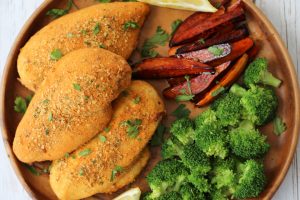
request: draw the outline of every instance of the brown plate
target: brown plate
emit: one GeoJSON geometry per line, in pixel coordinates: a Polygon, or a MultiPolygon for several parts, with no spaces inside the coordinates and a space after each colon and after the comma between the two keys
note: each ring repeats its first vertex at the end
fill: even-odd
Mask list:
{"type": "MultiPolygon", "coordinates": [[[[247,13],[247,18],[252,38],[263,47],[259,56],[263,56],[268,58],[270,62],[270,70],[278,77],[283,80],[283,84],[277,91],[280,103],[278,114],[283,118],[287,125],[288,129],[282,136],[278,137],[273,134],[273,128],[271,124],[263,127],[262,131],[268,136],[268,140],[271,145],[271,149],[265,158],[265,167],[268,179],[268,183],[266,189],[261,195],[259,199],[270,199],[278,188],[287,173],[295,151],[298,139],[300,116],[300,101],[298,85],[294,67],[288,52],[275,29],[260,10],[250,0],[245,0],[245,4],[247,13]]],[[[56,1],[54,0],[48,0],[43,3],[34,13],[24,26],[16,40],[12,48],[7,61],[3,78],[1,98],[1,117],[3,137],[8,156],[17,176],[25,189],[33,199],[57,199],[49,186],[48,175],[36,176],[32,174],[17,160],[12,151],[12,144],[16,128],[22,116],[14,112],[13,107],[15,96],[27,96],[30,92],[18,82],[18,75],[16,66],[18,54],[20,49],[33,34],[43,26],[48,23],[50,19],[44,15],[49,9],[59,7],[64,7],[67,0],[56,1]]],[[[170,24],[176,19],[183,19],[192,13],[190,12],[156,7],[152,7],[152,12],[143,28],[140,40],[140,44],[148,37],[154,33],[157,26],[162,26],[165,30],[170,31],[170,24]]],[[[157,163],[159,156],[159,148],[152,148],[152,157],[147,168],[143,172],[134,183],[126,187],[139,186],[145,191],[148,188],[144,178],[146,173],[157,163]]],[[[81,8],[94,4],[96,0],[75,0],[76,5],[81,8]]],[[[152,81],[151,83],[160,91],[167,86],[166,81],[152,81]]],[[[167,109],[169,114],[177,107],[175,102],[166,100],[167,109]]],[[[122,191],[111,195],[97,195],[88,199],[110,199],[122,191]]],[[[201,112],[201,109],[196,108],[191,104],[187,102],[187,106],[192,110],[192,117],[201,112]]],[[[158,49],[161,55],[167,55],[167,47],[163,47],[158,49]]],[[[170,114],[164,122],[167,124],[174,119],[170,114]]],[[[135,60],[137,56],[135,54],[132,59],[135,60]]]]}

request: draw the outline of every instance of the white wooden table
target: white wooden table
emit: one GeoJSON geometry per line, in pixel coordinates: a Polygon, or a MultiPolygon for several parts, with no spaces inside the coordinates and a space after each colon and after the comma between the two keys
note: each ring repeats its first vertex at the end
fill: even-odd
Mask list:
{"type": "MultiPolygon", "coordinates": [[[[260,7],[273,23],[279,32],[287,46],[297,69],[298,76],[298,80],[300,80],[300,58],[297,57],[300,56],[300,0],[254,0],[256,4],[260,7]]],[[[16,36],[27,19],[32,13],[44,0],[0,0],[0,74],[2,77],[2,72],[7,55],[16,36]]],[[[30,199],[30,198],[19,183],[10,165],[6,155],[2,140],[0,140],[0,200],[17,200],[30,199]]],[[[300,178],[298,174],[300,171],[300,143],[289,171],[282,185],[274,197],[275,200],[300,200],[300,178]]]]}

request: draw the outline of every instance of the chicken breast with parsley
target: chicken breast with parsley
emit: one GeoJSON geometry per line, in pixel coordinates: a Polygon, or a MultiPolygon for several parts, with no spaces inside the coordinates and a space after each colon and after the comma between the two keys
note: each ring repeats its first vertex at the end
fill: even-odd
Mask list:
{"type": "Polygon", "coordinates": [[[137,44],[137,40],[142,26],[150,8],[146,4],[137,2],[116,2],[114,3],[102,3],[86,8],[80,10],[57,19],[52,22],[33,35],[21,50],[18,59],[17,67],[21,83],[32,91],[37,90],[46,76],[51,70],[57,61],[63,56],[72,51],[82,48],[103,48],[113,52],[127,59],[128,59],[137,44]]]}
{"type": "Polygon", "coordinates": [[[117,98],[122,91],[130,85],[131,79],[131,69],[124,58],[106,50],[88,48],[70,52],[54,65],[56,70],[47,77],[39,89],[35,94],[26,112],[17,128],[13,144],[13,151],[20,161],[28,163],[36,161],[55,160],[74,150],[92,138],[106,127],[111,119],[112,111],[111,102],[117,98]]]}
{"type": "Polygon", "coordinates": [[[53,162],[50,174],[50,183],[53,190],[60,199],[81,199],[99,193],[110,193],[115,191],[132,181],[132,178],[124,178],[122,184],[118,183],[118,177],[122,175],[127,168],[138,159],[141,152],[145,147],[155,131],[165,111],[164,103],[155,90],[150,84],[142,81],[133,81],[131,85],[113,104],[113,115],[112,120],[108,125],[104,131],[99,133],[95,138],[72,153],[68,158],[58,161],[53,162]]]}

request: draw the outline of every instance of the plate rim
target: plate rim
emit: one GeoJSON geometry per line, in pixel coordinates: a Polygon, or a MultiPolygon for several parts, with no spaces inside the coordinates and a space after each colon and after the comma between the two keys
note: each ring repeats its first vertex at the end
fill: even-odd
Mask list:
{"type": "MultiPolygon", "coordinates": [[[[17,163],[18,161],[13,152],[12,148],[8,142],[8,130],[5,115],[5,105],[7,82],[11,67],[17,67],[13,65],[16,52],[18,52],[20,43],[25,35],[25,33],[29,31],[30,26],[33,24],[35,19],[47,9],[50,4],[55,2],[57,0],[46,0],[36,9],[26,21],[21,30],[15,39],[7,57],[5,66],[4,67],[1,82],[0,117],[0,121],[2,137],[6,152],[11,165],[18,179],[25,190],[32,199],[38,200],[37,194],[33,191],[29,185],[25,180],[17,163]]],[[[300,110],[300,96],[298,79],[296,75],[295,65],[292,61],[291,57],[288,50],[284,44],[278,32],[271,22],[259,8],[250,0],[242,0],[250,10],[257,15],[260,16],[260,20],[264,23],[268,30],[273,33],[273,37],[276,43],[279,47],[283,53],[284,60],[287,64],[287,66],[292,74],[291,76],[291,80],[294,91],[293,92],[295,95],[295,111],[300,110]]],[[[294,126],[292,141],[289,154],[286,161],[283,166],[282,170],[275,181],[268,193],[265,195],[265,199],[271,199],[282,183],[288,171],[295,154],[298,142],[300,129],[300,123],[297,123],[294,126]]],[[[295,112],[295,121],[300,122],[300,112],[295,112]]]]}

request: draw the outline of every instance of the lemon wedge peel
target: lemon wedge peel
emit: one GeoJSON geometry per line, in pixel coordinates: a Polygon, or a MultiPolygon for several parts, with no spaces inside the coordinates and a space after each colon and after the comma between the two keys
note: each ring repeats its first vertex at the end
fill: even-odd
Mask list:
{"type": "Polygon", "coordinates": [[[141,196],[141,192],[140,188],[136,187],[138,188],[133,188],[123,193],[117,197],[112,200],[139,200],[141,196]]]}

